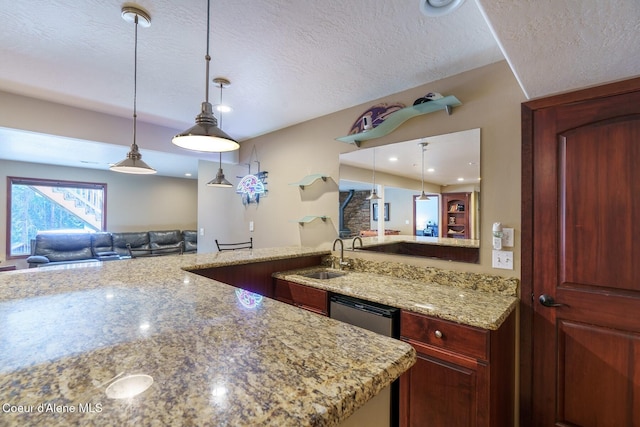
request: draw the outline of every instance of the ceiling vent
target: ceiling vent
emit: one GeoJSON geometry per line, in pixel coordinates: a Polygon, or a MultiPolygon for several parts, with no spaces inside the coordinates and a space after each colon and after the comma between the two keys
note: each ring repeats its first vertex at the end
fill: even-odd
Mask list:
{"type": "Polygon", "coordinates": [[[420,9],[423,14],[430,17],[436,17],[445,15],[453,11],[459,7],[466,0],[420,0],[420,9]]]}

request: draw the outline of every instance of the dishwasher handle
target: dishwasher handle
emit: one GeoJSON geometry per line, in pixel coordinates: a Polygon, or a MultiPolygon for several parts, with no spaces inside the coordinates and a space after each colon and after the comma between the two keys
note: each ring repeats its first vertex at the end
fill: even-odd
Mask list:
{"type": "Polygon", "coordinates": [[[338,295],[334,295],[330,298],[332,302],[380,316],[392,318],[398,310],[397,308],[383,305],[350,297],[338,295]]]}

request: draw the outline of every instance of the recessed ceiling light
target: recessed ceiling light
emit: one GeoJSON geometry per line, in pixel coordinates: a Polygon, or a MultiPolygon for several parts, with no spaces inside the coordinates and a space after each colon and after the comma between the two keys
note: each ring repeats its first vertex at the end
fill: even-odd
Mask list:
{"type": "Polygon", "coordinates": [[[389,158],[389,161],[394,162],[398,161],[398,158],[394,156],[393,156],[389,158]]]}
{"type": "Polygon", "coordinates": [[[228,105],[224,104],[215,104],[214,107],[216,111],[223,113],[228,113],[232,111],[233,111],[232,107],[228,105]]]}
{"type": "Polygon", "coordinates": [[[420,0],[420,9],[423,14],[430,17],[436,17],[445,15],[452,12],[465,2],[463,0],[420,0]]]}
{"type": "Polygon", "coordinates": [[[434,168],[428,168],[427,171],[428,172],[432,173],[436,171],[435,170],[434,168]]]}
{"type": "Polygon", "coordinates": [[[185,173],[184,175],[187,177],[191,177],[193,175],[190,173],[185,173]]]}
{"type": "Polygon", "coordinates": [[[464,178],[463,177],[460,177],[456,180],[460,182],[464,181],[464,178]]]}

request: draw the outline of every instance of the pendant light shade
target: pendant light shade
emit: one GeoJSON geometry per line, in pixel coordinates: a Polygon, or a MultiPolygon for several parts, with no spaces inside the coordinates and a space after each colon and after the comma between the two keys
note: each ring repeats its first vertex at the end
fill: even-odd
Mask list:
{"type": "Polygon", "coordinates": [[[209,71],[211,58],[209,54],[210,10],[210,0],[207,0],[207,32],[206,53],[205,57],[206,63],[205,101],[201,105],[201,112],[195,119],[196,123],[194,126],[179,134],[172,138],[172,144],[188,150],[203,152],[225,152],[239,149],[239,143],[224,132],[218,127],[218,123],[213,113],[213,108],[209,100],[209,71]]]}
{"type": "Polygon", "coordinates": [[[215,178],[207,183],[206,185],[212,187],[225,188],[229,188],[234,187],[229,181],[225,179],[225,176],[223,172],[221,159],[222,153],[218,154],[220,155],[219,168],[215,178]]]}
{"type": "Polygon", "coordinates": [[[134,143],[127,155],[127,158],[111,166],[110,170],[123,173],[134,174],[155,174],[157,171],[145,163],[141,158],[142,157],[138,149],[138,145],[134,143]]]}
{"type": "Polygon", "coordinates": [[[424,187],[424,154],[426,150],[427,142],[422,142],[419,144],[421,147],[422,162],[421,175],[422,188],[421,195],[417,198],[415,199],[418,201],[427,201],[431,199],[425,194],[424,187]]]}
{"type": "Polygon", "coordinates": [[[134,7],[127,6],[122,9],[122,16],[124,20],[135,24],[135,38],[134,61],[134,93],[133,116],[133,142],[130,150],[127,155],[127,158],[111,166],[110,170],[123,173],[134,174],[155,174],[157,171],[142,161],[142,156],[136,143],[136,133],[137,115],[136,111],[137,79],[137,34],[138,26],[149,27],[151,22],[149,13],[134,7]]]}
{"type": "MultiPolygon", "coordinates": [[[[222,167],[222,151],[219,154],[219,168],[215,178],[207,183],[207,186],[213,187],[224,188],[229,188],[234,187],[229,181],[225,179],[224,173],[222,167]]],[[[222,77],[218,77],[213,80],[220,88],[220,104],[217,105],[222,105],[222,92],[224,87],[230,85],[230,81],[222,77]]],[[[220,131],[222,127],[222,112],[220,112],[220,131]]]]}
{"type": "Polygon", "coordinates": [[[373,154],[373,177],[372,182],[373,180],[372,189],[370,195],[365,199],[367,200],[378,200],[381,198],[377,195],[377,191],[375,183],[375,149],[374,147],[373,154]]]}

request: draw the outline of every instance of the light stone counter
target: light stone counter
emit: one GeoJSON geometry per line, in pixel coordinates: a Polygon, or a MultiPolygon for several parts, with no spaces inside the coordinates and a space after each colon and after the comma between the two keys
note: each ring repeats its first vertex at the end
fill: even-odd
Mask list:
{"type": "Polygon", "coordinates": [[[0,274],[0,426],[67,426],[71,425],[122,426],[128,425],[267,426],[335,426],[415,363],[415,351],[407,344],[266,298],[256,298],[228,285],[193,274],[185,270],[318,254],[314,250],[282,248],[199,255],[177,255],[14,271],[0,274]],[[143,374],[153,378],[153,384],[143,393],[128,399],[112,399],[106,396],[107,387],[126,377],[143,374]]]}
{"type": "MultiPolygon", "coordinates": [[[[390,244],[400,242],[422,243],[431,245],[473,248],[479,248],[480,244],[479,240],[469,239],[460,239],[441,237],[433,237],[409,235],[403,235],[388,235],[380,236],[360,237],[364,246],[373,246],[383,244],[390,244]]],[[[344,239],[345,248],[351,249],[352,247],[353,240],[344,239]]]]}
{"type": "MultiPolygon", "coordinates": [[[[516,288],[517,282],[513,279],[502,279],[495,276],[478,275],[440,270],[429,271],[415,266],[385,263],[382,266],[384,274],[366,271],[368,268],[376,271],[369,262],[367,265],[357,265],[355,270],[345,270],[343,276],[322,280],[305,277],[304,275],[324,268],[311,268],[275,273],[274,277],[310,286],[391,306],[398,308],[489,330],[497,330],[502,323],[517,306],[516,288]],[[431,281],[428,277],[433,277],[438,281],[431,281]]],[[[368,263],[361,260],[349,260],[353,263],[368,263]]]]}

